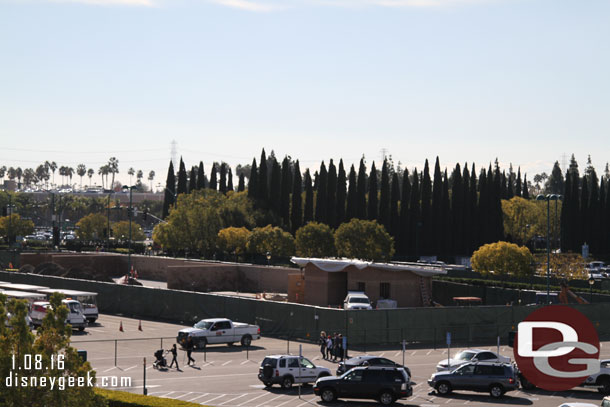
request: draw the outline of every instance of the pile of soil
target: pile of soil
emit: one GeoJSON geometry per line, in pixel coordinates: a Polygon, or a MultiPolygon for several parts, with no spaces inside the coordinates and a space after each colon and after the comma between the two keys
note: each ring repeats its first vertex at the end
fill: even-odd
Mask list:
{"type": "Polygon", "coordinates": [[[47,263],[42,263],[35,267],[31,265],[25,265],[20,268],[20,272],[30,273],[43,275],[90,280],[106,282],[114,282],[111,278],[101,273],[97,272],[93,269],[87,266],[79,267],[72,267],[66,270],[66,269],[54,263],[46,262],[47,263]]]}

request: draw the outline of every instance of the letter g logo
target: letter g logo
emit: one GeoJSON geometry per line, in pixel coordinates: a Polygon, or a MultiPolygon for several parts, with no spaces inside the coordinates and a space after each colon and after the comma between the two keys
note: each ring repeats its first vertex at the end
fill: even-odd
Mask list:
{"type": "Polygon", "coordinates": [[[534,311],[522,322],[518,324],[518,331],[514,351],[515,359],[522,374],[532,383],[538,387],[552,391],[567,390],[580,384],[589,376],[598,372],[600,368],[598,357],[600,348],[597,332],[589,320],[581,313],[573,308],[565,306],[547,306],[534,311]]]}

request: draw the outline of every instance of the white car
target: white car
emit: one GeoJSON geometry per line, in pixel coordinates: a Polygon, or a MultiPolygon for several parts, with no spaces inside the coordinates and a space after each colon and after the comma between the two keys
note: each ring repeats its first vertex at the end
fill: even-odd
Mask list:
{"type": "Polygon", "coordinates": [[[259,369],[258,377],[268,388],[274,384],[280,384],[282,388],[289,389],[295,383],[314,383],[318,379],[322,377],[330,376],[332,372],[328,368],[314,365],[308,358],[292,355],[271,355],[264,358],[259,369]]]}
{"type": "Polygon", "coordinates": [[[453,358],[449,359],[449,363],[446,357],[437,364],[436,369],[438,371],[450,371],[455,369],[458,367],[470,362],[482,361],[491,362],[510,363],[510,358],[502,356],[488,350],[474,349],[468,349],[459,353],[453,358]]]}
{"type": "Polygon", "coordinates": [[[344,303],[343,308],[346,310],[371,310],[373,309],[371,305],[370,301],[368,297],[364,292],[358,291],[349,291],[345,299],[344,298],[344,303]]]}
{"type": "MultiPolygon", "coordinates": [[[[78,329],[79,331],[83,331],[87,325],[87,321],[83,313],[82,304],[78,301],[69,299],[65,299],[61,301],[68,309],[68,314],[66,322],[71,325],[73,329],[78,329]]],[[[37,301],[32,304],[30,314],[31,321],[34,326],[37,327],[41,325],[47,311],[51,306],[50,302],[46,301],[37,301]]]]}
{"type": "Polygon", "coordinates": [[[610,394],[610,359],[600,360],[600,370],[599,372],[588,377],[585,381],[581,386],[586,387],[593,387],[597,388],[600,393],[605,394],[610,394]]]}
{"type": "Polygon", "coordinates": [[[598,405],[587,403],[576,402],[574,403],[564,403],[559,406],[560,407],[598,407],[598,405]]]}
{"type": "Polygon", "coordinates": [[[199,348],[203,348],[209,344],[225,343],[231,345],[236,342],[240,342],[242,346],[247,347],[251,345],[252,340],[258,340],[261,336],[259,325],[252,325],[244,323],[234,322],[225,318],[214,318],[212,319],[204,319],[195,324],[192,328],[186,328],[179,331],[177,338],[177,343],[184,347],[187,346],[187,340],[191,337],[194,347],[199,348]]]}

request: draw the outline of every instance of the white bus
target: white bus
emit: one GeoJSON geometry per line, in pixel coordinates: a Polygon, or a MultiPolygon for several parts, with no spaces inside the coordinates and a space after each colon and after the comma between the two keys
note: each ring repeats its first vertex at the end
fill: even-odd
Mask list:
{"type": "Polygon", "coordinates": [[[94,323],[98,317],[97,297],[97,293],[91,292],[73,290],[49,288],[44,288],[36,291],[49,297],[55,292],[63,294],[66,299],[73,299],[79,301],[82,305],[84,315],[89,323],[94,323]]]}
{"type": "MultiPolygon", "coordinates": [[[[28,292],[23,291],[11,290],[0,289],[0,293],[6,295],[9,300],[13,298],[18,300],[24,299],[28,301],[28,313],[26,317],[26,322],[28,326],[32,327],[32,320],[31,318],[32,306],[34,302],[39,301],[45,300],[45,295],[40,293],[28,292]]],[[[6,324],[9,325],[10,318],[10,314],[7,314],[7,319],[6,324]]]]}
{"type": "Polygon", "coordinates": [[[50,287],[44,286],[32,285],[28,284],[24,284],[4,282],[0,282],[0,290],[10,290],[23,291],[32,293],[36,293],[40,290],[49,288],[50,287]]]}

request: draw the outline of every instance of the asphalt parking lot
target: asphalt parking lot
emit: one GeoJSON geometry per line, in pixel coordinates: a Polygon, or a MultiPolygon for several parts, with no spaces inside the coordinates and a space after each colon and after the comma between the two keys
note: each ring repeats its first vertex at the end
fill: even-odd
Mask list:
{"type": "MultiPolygon", "coordinates": [[[[322,405],[320,398],[314,395],[311,387],[294,386],[289,392],[275,386],[266,390],[257,378],[258,368],[264,356],[271,354],[298,353],[301,345],[303,355],[317,364],[336,370],[337,362],[323,361],[317,345],[266,338],[254,342],[248,352],[239,346],[215,345],[209,346],[206,352],[196,350],[193,354],[197,364],[193,367],[186,365],[186,353],[180,350],[178,354],[179,370],[158,371],[152,368],[153,354],[159,348],[169,349],[173,344],[178,331],[183,325],[146,321],[142,321],[139,329],[140,321],[119,316],[101,315],[96,324],[87,328],[84,333],[74,333],[71,344],[79,350],[86,350],[88,359],[96,371],[99,385],[104,377],[108,387],[142,394],[144,370],[146,374],[146,386],[149,395],[178,399],[211,406],[244,407],[303,407],[309,405],[322,405]],[[111,386],[114,379],[120,383],[120,378],[131,378],[131,386],[124,388],[119,385],[111,386]],[[122,323],[123,333],[118,329],[122,323]]],[[[413,396],[406,400],[397,401],[397,405],[419,407],[462,406],[527,406],[556,407],[566,402],[586,402],[599,405],[602,397],[596,390],[580,388],[565,392],[527,391],[514,391],[497,400],[484,393],[460,391],[444,397],[432,393],[427,381],[439,360],[446,356],[447,349],[407,349],[405,353],[405,364],[410,367],[415,384],[413,396]]],[[[395,348],[370,352],[402,363],[403,354],[398,343],[395,348]]],[[[330,406],[373,406],[378,404],[374,401],[360,400],[340,401],[330,406]]],[[[602,343],[601,358],[610,358],[610,342],[602,343]]],[[[501,347],[502,355],[512,357],[512,348],[501,347]]],[[[350,357],[362,353],[350,351],[350,357]]]]}

